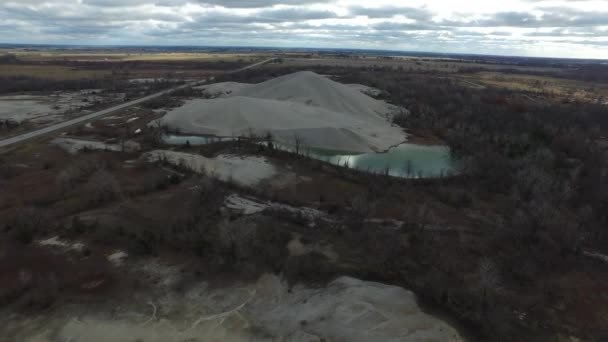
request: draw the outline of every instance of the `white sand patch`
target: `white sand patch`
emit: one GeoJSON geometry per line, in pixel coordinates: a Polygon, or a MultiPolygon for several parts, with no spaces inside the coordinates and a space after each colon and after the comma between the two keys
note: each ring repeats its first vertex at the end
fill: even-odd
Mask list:
{"type": "Polygon", "coordinates": [[[160,160],[164,160],[173,165],[185,167],[195,172],[203,172],[209,175],[225,181],[231,180],[243,185],[255,185],[261,181],[273,177],[277,172],[276,168],[268,161],[264,157],[224,155],[220,155],[214,158],[207,158],[200,155],[164,150],[156,150],[144,154],[144,158],[152,162],[160,160]]]}
{"type": "Polygon", "coordinates": [[[21,122],[42,116],[59,113],[61,110],[53,109],[51,103],[44,103],[44,102],[31,99],[22,99],[0,98],[0,120],[9,119],[17,122],[21,122]]]}
{"type": "Polygon", "coordinates": [[[224,204],[226,208],[240,212],[244,215],[250,215],[258,213],[263,211],[270,207],[268,204],[248,199],[235,194],[232,194],[226,198],[224,204]]]}
{"type": "Polygon", "coordinates": [[[261,136],[271,133],[278,142],[285,144],[294,144],[297,139],[304,146],[358,152],[383,151],[406,140],[406,135],[402,129],[392,125],[389,121],[390,116],[397,111],[396,107],[369,97],[354,89],[310,72],[298,72],[255,85],[245,87],[227,96],[209,100],[196,99],[188,102],[183,106],[173,110],[162,118],[162,124],[186,134],[226,136],[247,136],[251,133],[261,136]]]}
{"type": "Polygon", "coordinates": [[[106,116],[99,119],[102,120],[113,120],[122,119],[122,117],[118,116],[106,116]]]}
{"type": "Polygon", "coordinates": [[[455,329],[446,323],[421,311],[412,292],[399,287],[341,277],[323,288],[311,288],[299,285],[288,291],[287,285],[274,275],[264,275],[256,283],[210,289],[205,283],[192,288],[182,295],[172,293],[168,301],[149,302],[151,310],[144,315],[132,313],[121,319],[89,316],[78,319],[56,319],[35,336],[20,339],[27,342],[80,341],[112,342],[123,341],[170,342],[235,341],[362,341],[401,341],[458,342],[463,340],[455,329]]]}
{"type": "Polygon", "coordinates": [[[71,154],[76,154],[84,149],[93,150],[119,151],[123,151],[123,145],[125,152],[134,152],[140,150],[140,144],[134,141],[125,141],[124,144],[107,144],[103,142],[97,141],[85,140],[69,138],[56,138],[50,142],[58,146],[66,151],[71,154]]]}
{"type": "Polygon", "coordinates": [[[374,97],[379,96],[382,92],[382,91],[376,88],[371,87],[359,84],[347,84],[347,86],[360,92],[366,95],[374,97]]]}
{"type": "Polygon", "coordinates": [[[583,254],[588,257],[594,259],[601,261],[608,264],[608,255],[605,255],[600,253],[588,251],[583,251],[583,254]]]}
{"type": "Polygon", "coordinates": [[[57,235],[48,239],[42,240],[38,240],[37,243],[41,246],[48,247],[52,247],[59,248],[65,251],[82,251],[85,247],[84,243],[78,242],[70,242],[65,240],[61,240],[57,235]]]}
{"type": "Polygon", "coordinates": [[[165,82],[177,82],[181,80],[177,79],[159,78],[158,78],[137,78],[133,79],[130,79],[129,82],[132,83],[146,83],[165,82]]]}
{"type": "Polygon", "coordinates": [[[219,97],[228,95],[236,93],[244,89],[253,86],[250,84],[241,83],[233,82],[221,82],[223,83],[218,83],[207,85],[200,86],[193,88],[202,90],[206,94],[213,97],[219,97]]]}
{"type": "Polygon", "coordinates": [[[121,266],[124,262],[128,255],[126,252],[122,251],[115,251],[115,252],[107,256],[106,259],[110,262],[116,266],[121,266]]]}
{"type": "Polygon", "coordinates": [[[303,207],[295,207],[284,204],[256,199],[250,197],[248,198],[235,194],[230,194],[225,200],[224,206],[229,209],[241,212],[244,215],[252,215],[263,211],[267,209],[284,210],[295,214],[299,214],[303,217],[310,221],[314,221],[316,219],[320,219],[327,218],[325,213],[313,208],[303,207]]]}
{"type": "Polygon", "coordinates": [[[159,289],[164,292],[168,291],[173,286],[180,281],[183,274],[179,266],[166,264],[156,259],[150,260],[143,260],[134,265],[134,268],[140,272],[142,277],[144,277],[147,282],[154,285],[159,289]]]}
{"type": "Polygon", "coordinates": [[[53,122],[63,119],[65,112],[72,110],[79,110],[96,102],[100,102],[104,100],[103,96],[98,95],[96,90],[84,90],[76,92],[59,92],[49,95],[24,95],[0,96],[0,120],[9,120],[17,122],[21,122],[31,120],[38,122],[53,122]]]}

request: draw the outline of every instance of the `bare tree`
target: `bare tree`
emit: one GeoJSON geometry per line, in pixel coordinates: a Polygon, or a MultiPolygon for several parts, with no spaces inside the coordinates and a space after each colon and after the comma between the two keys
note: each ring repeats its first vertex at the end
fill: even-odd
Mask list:
{"type": "Polygon", "coordinates": [[[163,128],[162,123],[160,119],[158,119],[151,125],[152,129],[151,140],[153,146],[157,146],[161,144],[162,143],[163,133],[163,128]]]}
{"type": "Polygon", "coordinates": [[[221,222],[218,227],[220,243],[221,247],[228,251],[233,261],[241,260],[250,257],[252,254],[252,248],[256,238],[257,230],[255,224],[247,220],[226,221],[221,222]]]}
{"type": "Polygon", "coordinates": [[[33,240],[35,234],[43,228],[46,228],[48,222],[47,219],[47,213],[42,210],[35,207],[28,206],[19,209],[13,219],[5,228],[8,231],[13,231],[11,233],[15,239],[22,243],[27,244],[33,240]]]}
{"type": "Polygon", "coordinates": [[[494,291],[499,288],[500,282],[500,278],[499,271],[497,265],[490,259],[484,256],[479,262],[478,274],[479,280],[479,285],[481,292],[482,307],[487,307],[488,291],[494,291]]]}
{"type": "Polygon", "coordinates": [[[295,133],[293,138],[294,142],[296,156],[300,154],[300,149],[302,142],[302,138],[299,134],[295,133]]]}
{"type": "Polygon", "coordinates": [[[114,177],[108,172],[104,170],[99,170],[94,173],[90,178],[88,182],[87,186],[91,193],[93,200],[100,202],[113,199],[120,193],[120,188],[118,183],[114,177]]]}
{"type": "Polygon", "coordinates": [[[70,191],[74,188],[81,174],[77,168],[73,166],[70,166],[60,171],[56,178],[56,182],[62,197],[64,196],[70,191]]]}
{"type": "Polygon", "coordinates": [[[351,201],[350,206],[350,217],[355,228],[360,229],[367,218],[368,218],[374,214],[376,208],[374,200],[361,195],[356,197],[351,201]]]}
{"type": "Polygon", "coordinates": [[[413,163],[412,161],[408,159],[405,164],[405,168],[404,169],[406,177],[410,178],[413,174],[414,168],[413,163]]]}

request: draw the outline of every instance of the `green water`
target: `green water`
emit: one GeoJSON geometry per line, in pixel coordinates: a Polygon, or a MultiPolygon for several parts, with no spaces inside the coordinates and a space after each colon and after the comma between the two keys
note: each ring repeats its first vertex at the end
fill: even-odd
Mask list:
{"type": "MultiPolygon", "coordinates": [[[[325,150],[319,149],[301,150],[300,153],[315,159],[322,160],[335,165],[343,166],[372,173],[388,174],[392,176],[406,178],[425,178],[446,176],[454,173],[454,163],[451,158],[449,148],[442,146],[431,146],[411,144],[406,143],[397,146],[383,153],[370,153],[356,154],[345,152],[325,150]]],[[[278,146],[279,149],[294,151],[293,147],[278,146]]]]}
{"type": "MultiPolygon", "coordinates": [[[[454,162],[451,158],[449,148],[442,146],[433,146],[410,144],[406,143],[397,146],[383,153],[366,153],[360,154],[314,148],[309,149],[301,148],[299,153],[315,159],[325,161],[334,165],[345,166],[355,169],[373,173],[388,174],[392,176],[406,178],[427,178],[445,176],[455,173],[454,168],[454,162]]],[[[175,145],[185,145],[187,140],[192,146],[201,145],[222,141],[235,140],[231,138],[226,138],[195,136],[167,135],[163,137],[164,143],[175,145]]],[[[275,148],[287,151],[295,152],[295,146],[275,144],[275,148]]]]}
{"type": "Polygon", "coordinates": [[[234,138],[228,137],[203,136],[187,135],[181,135],[167,134],[162,137],[163,142],[169,145],[185,145],[188,143],[192,146],[198,146],[223,141],[228,141],[235,140],[234,138]]]}

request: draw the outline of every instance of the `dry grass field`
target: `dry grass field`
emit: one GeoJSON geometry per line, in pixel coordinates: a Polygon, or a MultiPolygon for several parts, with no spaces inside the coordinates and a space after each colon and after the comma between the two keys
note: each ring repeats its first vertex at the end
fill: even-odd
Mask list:
{"type": "Polygon", "coordinates": [[[285,57],[283,63],[284,66],[304,67],[323,66],[371,67],[375,66],[384,67],[403,68],[404,70],[421,71],[437,71],[445,73],[458,73],[461,69],[474,68],[481,68],[493,70],[510,69],[516,69],[521,71],[538,72],[556,72],[561,70],[559,68],[549,67],[537,67],[506,65],[490,64],[471,62],[466,62],[453,59],[426,58],[410,57],[385,57],[363,56],[343,58],[333,57],[313,56],[309,58],[295,57],[285,57]]]}
{"type": "Polygon", "coordinates": [[[57,80],[70,80],[98,78],[102,78],[111,75],[111,70],[89,69],[80,69],[72,67],[55,65],[16,65],[0,64],[0,77],[26,76],[27,77],[50,79],[57,80]]]}
{"type": "Polygon", "coordinates": [[[64,61],[91,62],[107,61],[112,62],[143,61],[168,62],[199,61],[211,62],[230,61],[239,61],[237,60],[249,61],[263,58],[267,58],[267,54],[238,54],[228,53],[224,54],[214,53],[156,53],[146,52],[122,53],[99,51],[99,52],[77,51],[79,52],[52,51],[48,52],[28,51],[9,51],[21,60],[25,62],[41,62],[64,61]]]}
{"type": "Polygon", "coordinates": [[[576,101],[595,102],[601,96],[605,98],[608,97],[608,85],[595,83],[554,77],[531,75],[509,74],[494,72],[481,72],[466,77],[472,81],[489,86],[507,89],[517,91],[530,92],[540,94],[545,94],[576,101]]]}

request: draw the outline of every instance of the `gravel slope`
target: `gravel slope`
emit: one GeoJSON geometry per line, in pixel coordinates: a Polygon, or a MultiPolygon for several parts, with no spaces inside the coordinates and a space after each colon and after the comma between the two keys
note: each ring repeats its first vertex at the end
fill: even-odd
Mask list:
{"type": "MultiPolygon", "coordinates": [[[[403,130],[389,123],[390,115],[398,109],[384,102],[376,100],[352,88],[311,72],[298,72],[258,84],[240,87],[230,86],[234,91],[222,97],[209,100],[195,99],[167,114],[162,120],[163,124],[182,133],[224,136],[247,136],[252,133],[261,136],[271,133],[276,140],[284,144],[294,144],[296,139],[304,146],[358,152],[383,151],[406,140],[406,135],[403,130]]],[[[216,88],[224,88],[225,84],[216,88]]]]}

